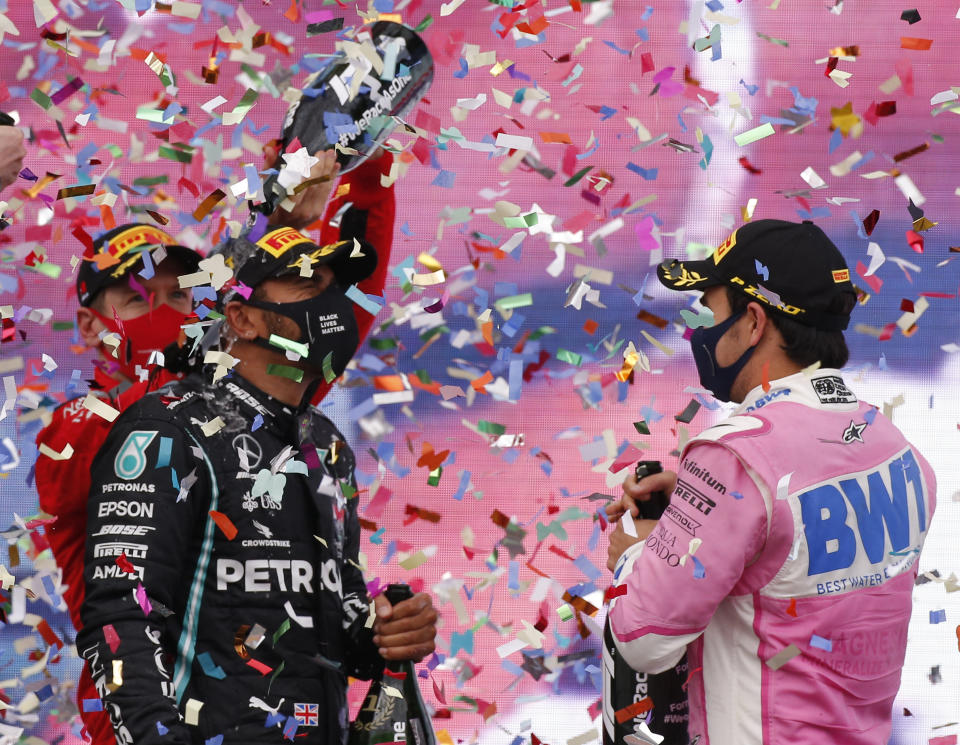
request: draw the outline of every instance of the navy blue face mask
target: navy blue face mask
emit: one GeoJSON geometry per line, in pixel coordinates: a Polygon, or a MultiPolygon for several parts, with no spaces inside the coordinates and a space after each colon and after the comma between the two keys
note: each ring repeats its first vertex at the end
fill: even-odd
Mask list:
{"type": "Polygon", "coordinates": [[[744,310],[709,328],[701,327],[695,329],[690,339],[692,351],[702,386],[711,391],[718,400],[726,402],[730,400],[731,389],[734,382],[755,351],[755,346],[750,347],[731,365],[722,368],[716,361],[716,349],[720,340],[733,324],[743,316],[746,310],[744,310]]]}

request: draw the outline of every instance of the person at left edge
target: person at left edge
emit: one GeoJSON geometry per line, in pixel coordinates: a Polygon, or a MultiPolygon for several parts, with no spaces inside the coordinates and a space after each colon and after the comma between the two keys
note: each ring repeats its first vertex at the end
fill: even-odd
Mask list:
{"type": "MultiPolygon", "coordinates": [[[[183,247],[167,248],[168,256],[156,264],[153,278],[142,277],[141,251],[176,244],[175,239],[152,225],[128,224],[95,239],[93,252],[79,268],[77,283],[78,300],[77,321],[84,342],[97,350],[92,393],[120,411],[149,392],[178,377],[160,366],[148,364],[150,350],[163,350],[179,338],[181,324],[188,322],[192,309],[192,290],[179,288],[178,276],[196,271],[201,256],[183,247]],[[101,341],[102,332],[116,331],[122,338],[117,357],[126,361],[128,350],[140,350],[122,365],[101,341]],[[98,253],[122,256],[136,259],[94,272],[98,253]],[[147,294],[145,298],[130,282],[131,276],[147,294]]],[[[83,554],[86,537],[86,511],[92,461],[113,424],[84,407],[82,397],[69,400],[54,410],[46,427],[37,435],[37,443],[46,445],[49,453],[63,453],[68,444],[74,450],[70,458],[58,459],[42,453],[36,463],[35,477],[41,510],[58,518],[47,527],[47,537],[63,575],[64,599],[76,629],[80,629],[80,609],[83,599],[83,554]]],[[[311,171],[311,178],[323,180],[298,194],[291,212],[279,208],[269,219],[273,225],[308,226],[324,215],[319,235],[325,244],[341,238],[363,237],[375,246],[385,269],[390,255],[395,209],[394,189],[380,186],[380,174],[389,172],[392,155],[384,151],[341,178],[342,196],[328,199],[336,172],[335,153],[317,154],[320,160],[311,171]]],[[[114,731],[105,712],[83,703],[99,698],[86,664],[77,685],[77,705],[94,745],[114,745],[114,731]]],[[[379,269],[359,286],[365,292],[382,295],[386,272],[379,269]]],[[[369,328],[373,318],[358,318],[362,337],[369,328]]],[[[329,388],[317,390],[314,401],[318,402],[329,388]]]]}
{"type": "Polygon", "coordinates": [[[347,732],[346,676],[366,678],[381,672],[385,659],[421,659],[434,650],[436,612],[428,595],[421,593],[393,607],[378,595],[374,622],[360,562],[354,454],[334,424],[309,404],[313,389],[326,377],[340,375],[357,348],[358,338],[352,303],[343,289],[371,275],[378,259],[370,244],[345,241],[321,248],[292,228],[267,231],[256,243],[240,237],[222,248],[234,278],[219,288],[223,350],[235,360],[229,375],[210,366],[139,400],[119,416],[93,466],[85,572],[86,595],[76,647],[89,664],[120,743],[203,743],[222,735],[224,744],[282,743],[286,736],[302,743],[344,743],[347,732]]]}

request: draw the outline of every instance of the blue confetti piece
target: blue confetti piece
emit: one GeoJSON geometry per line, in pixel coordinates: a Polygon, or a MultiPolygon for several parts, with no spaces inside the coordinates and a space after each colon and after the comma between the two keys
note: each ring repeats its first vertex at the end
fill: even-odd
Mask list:
{"type": "Polygon", "coordinates": [[[284,724],[283,731],[284,739],[293,740],[297,730],[298,723],[294,716],[289,716],[284,724]]]}
{"type": "Polygon", "coordinates": [[[617,45],[613,42],[608,40],[604,40],[604,44],[613,49],[622,55],[627,56],[630,54],[630,51],[622,48],[617,45]]]}
{"type": "Polygon", "coordinates": [[[265,724],[265,728],[273,728],[284,719],[285,715],[278,713],[272,713],[272,712],[267,715],[265,724]]]}
{"type": "Polygon", "coordinates": [[[458,632],[454,631],[451,633],[450,646],[450,657],[455,656],[460,649],[472,656],[474,649],[474,642],[473,633],[470,629],[464,632],[458,632]]]}
{"type": "Polygon", "coordinates": [[[703,141],[701,145],[703,149],[704,155],[699,164],[699,166],[705,171],[711,160],[714,149],[711,139],[705,133],[703,136],[703,141]]]}
{"type": "Polygon", "coordinates": [[[593,529],[587,545],[588,550],[592,552],[596,551],[600,533],[600,522],[595,520],[593,529]]]}
{"type": "Polygon", "coordinates": [[[646,180],[656,180],[658,173],[658,168],[645,169],[629,161],[626,165],[627,169],[639,175],[646,180]]]}
{"type": "Polygon", "coordinates": [[[712,11],[717,12],[723,9],[723,4],[718,0],[707,0],[706,7],[712,11]]]}
{"type": "Polygon", "coordinates": [[[469,471],[460,471],[460,482],[457,486],[457,490],[452,497],[459,502],[463,499],[463,495],[467,493],[467,487],[470,486],[470,478],[473,474],[469,471]]]}
{"type": "Polygon", "coordinates": [[[252,421],[251,431],[255,431],[260,428],[263,424],[263,417],[261,414],[257,414],[254,418],[253,423],[252,421]]]}
{"type": "Polygon", "coordinates": [[[169,466],[172,449],[173,439],[169,437],[162,436],[160,441],[156,467],[161,468],[169,466]]]}
{"type": "Polygon", "coordinates": [[[205,745],[222,745],[224,738],[223,734],[219,734],[205,740],[205,745]]]}
{"type": "Polygon", "coordinates": [[[870,408],[865,412],[864,417],[865,421],[869,424],[872,424],[874,420],[878,413],[878,409],[874,408],[870,408]]]}
{"type": "Polygon", "coordinates": [[[705,569],[702,563],[695,556],[691,556],[694,566],[694,570],[693,575],[695,579],[705,579],[705,569]]]}
{"type": "Polygon", "coordinates": [[[453,188],[455,184],[455,180],[456,176],[455,172],[444,169],[441,169],[440,171],[431,183],[431,185],[438,186],[445,188],[453,188]]]}
{"type": "Polygon", "coordinates": [[[404,222],[400,229],[403,234],[409,237],[414,237],[414,233],[409,226],[407,222],[404,222]]]}
{"type": "Polygon", "coordinates": [[[169,730],[161,723],[157,720],[156,726],[158,734],[162,736],[167,734],[169,730]]]}
{"type": "Polygon", "coordinates": [[[649,32],[645,27],[643,28],[636,29],[636,35],[643,41],[649,41],[649,32]]]}
{"type": "Polygon", "coordinates": [[[369,539],[372,544],[378,545],[382,545],[383,541],[383,537],[385,533],[386,529],[384,528],[380,528],[372,534],[369,539]]]}
{"type": "Polygon", "coordinates": [[[97,698],[88,698],[82,700],[82,712],[94,712],[103,711],[103,705],[101,699],[97,698]]]}
{"type": "Polygon", "coordinates": [[[584,575],[595,582],[599,581],[603,577],[602,573],[596,565],[592,562],[588,556],[584,555],[581,555],[575,559],[573,563],[584,575]]]}
{"type": "Polygon", "coordinates": [[[201,652],[196,658],[205,674],[210,677],[220,680],[225,679],[226,674],[222,668],[214,662],[209,652],[201,652]]]}
{"type": "Polygon", "coordinates": [[[759,85],[751,85],[747,83],[742,79],[738,82],[744,86],[750,96],[754,96],[759,89],[759,85]]]}
{"type": "Polygon", "coordinates": [[[762,277],[764,281],[769,281],[769,269],[759,261],[760,260],[755,259],[755,265],[758,276],[762,277]]]}
{"type": "Polygon", "coordinates": [[[842,144],[843,139],[843,135],[842,131],[838,127],[832,134],[829,143],[828,149],[828,153],[831,154],[842,144]]]}
{"type": "Polygon", "coordinates": [[[51,685],[48,684],[35,691],[35,694],[40,701],[45,701],[53,696],[53,690],[51,685]]]}
{"type": "Polygon", "coordinates": [[[858,169],[862,166],[871,161],[875,156],[874,151],[869,151],[864,155],[850,167],[850,172],[854,171],[858,169]]]}
{"type": "Polygon", "coordinates": [[[744,495],[736,491],[732,492],[731,493],[731,497],[732,495],[735,499],[739,500],[743,499],[744,495]]]}
{"type": "Polygon", "coordinates": [[[814,634],[810,638],[810,646],[816,648],[823,650],[827,652],[832,652],[832,641],[814,634]]]}
{"type": "Polygon", "coordinates": [[[57,597],[56,587],[51,576],[44,573],[41,578],[41,582],[45,591],[50,598],[53,599],[57,597]]]}
{"type": "Polygon", "coordinates": [[[520,586],[519,575],[519,562],[515,560],[511,560],[509,563],[508,576],[508,588],[512,590],[519,590],[520,586]]]}
{"type": "Polygon", "coordinates": [[[815,114],[818,103],[817,99],[813,97],[805,97],[800,94],[799,89],[795,86],[791,86],[789,89],[794,97],[794,105],[791,109],[795,112],[811,116],[815,114]]]}
{"type": "Polygon", "coordinates": [[[937,624],[946,622],[946,613],[945,609],[941,609],[937,610],[931,610],[929,614],[931,624],[937,624]]]}
{"type": "Polygon", "coordinates": [[[469,67],[467,62],[465,58],[461,57],[459,60],[460,64],[460,69],[456,72],[453,73],[453,77],[458,79],[462,79],[466,77],[469,71],[469,67]]]}

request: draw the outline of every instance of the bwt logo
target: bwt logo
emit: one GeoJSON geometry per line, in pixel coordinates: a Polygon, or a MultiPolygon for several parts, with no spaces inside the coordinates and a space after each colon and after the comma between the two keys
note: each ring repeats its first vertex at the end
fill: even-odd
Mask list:
{"type": "Polygon", "coordinates": [[[908,451],[873,471],[819,486],[798,496],[809,554],[808,576],[846,569],[854,563],[861,544],[871,565],[884,561],[886,537],[889,533],[891,551],[902,551],[911,544],[911,513],[907,487],[911,486],[920,534],[926,530],[925,492],[921,469],[912,452],[908,451]],[[851,508],[856,517],[856,530],[846,522],[851,508]]]}

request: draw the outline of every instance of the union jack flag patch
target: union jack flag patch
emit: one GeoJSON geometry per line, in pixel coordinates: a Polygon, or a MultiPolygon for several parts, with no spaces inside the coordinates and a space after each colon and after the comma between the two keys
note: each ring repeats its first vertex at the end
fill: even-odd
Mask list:
{"type": "Polygon", "coordinates": [[[319,715],[317,703],[294,703],[294,718],[298,724],[302,726],[318,726],[318,719],[319,715]]]}

